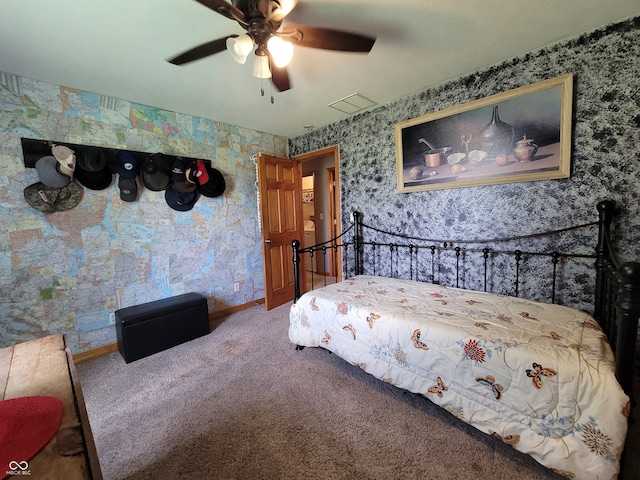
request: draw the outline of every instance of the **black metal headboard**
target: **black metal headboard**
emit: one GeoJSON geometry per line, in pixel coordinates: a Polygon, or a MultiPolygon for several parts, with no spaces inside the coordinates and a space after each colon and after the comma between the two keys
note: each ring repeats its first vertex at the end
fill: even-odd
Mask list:
{"type": "MultiPolygon", "coordinates": [[[[536,300],[569,305],[592,313],[604,330],[616,355],[616,374],[625,391],[630,394],[634,372],[638,322],[640,315],[640,262],[620,263],[615,257],[610,236],[611,225],[615,212],[615,203],[606,199],[597,205],[598,221],[556,230],[514,237],[474,240],[446,240],[419,238],[386,231],[365,224],[360,212],[354,212],[353,221],[347,229],[335,238],[317,245],[301,249],[298,239],[293,242],[293,263],[295,286],[295,302],[300,298],[303,285],[301,277],[302,255],[309,255],[311,263],[316,256],[325,256],[332,250],[341,252],[344,277],[367,274],[401,278],[516,296],[523,295],[536,300]],[[563,242],[558,237],[566,234],[585,235],[585,245],[589,244],[595,234],[589,231],[597,228],[598,238],[594,253],[565,253],[558,251],[563,242]],[[545,287],[526,291],[530,277],[544,278],[545,287]],[[509,246],[534,239],[537,246],[535,251],[509,246]],[[583,297],[587,295],[587,300],[575,297],[575,290],[583,297]],[[595,288],[592,284],[595,266],[595,288]],[[588,289],[582,286],[589,282],[588,289]],[[573,290],[565,283],[571,283],[573,290]]],[[[312,271],[310,289],[315,287],[312,271]]]]}

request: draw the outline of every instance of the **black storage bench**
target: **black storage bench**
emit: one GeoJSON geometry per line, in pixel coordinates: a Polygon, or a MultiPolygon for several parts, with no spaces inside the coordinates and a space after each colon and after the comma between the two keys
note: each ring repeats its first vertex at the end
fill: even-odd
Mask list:
{"type": "Polygon", "coordinates": [[[120,309],[115,312],[116,331],[119,350],[127,364],[134,361],[210,333],[207,301],[205,297],[196,293],[189,293],[138,305],[120,309]]]}

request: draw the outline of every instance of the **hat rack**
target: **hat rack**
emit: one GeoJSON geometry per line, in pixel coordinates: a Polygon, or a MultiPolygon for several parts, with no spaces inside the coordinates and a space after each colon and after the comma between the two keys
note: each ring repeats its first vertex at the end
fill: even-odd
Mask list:
{"type": "Polygon", "coordinates": [[[163,191],[167,205],[176,211],[187,211],[192,209],[200,197],[219,197],[224,193],[226,185],[223,173],[213,167],[210,160],[163,154],[159,152],[152,153],[77,144],[37,139],[21,138],[25,168],[37,169],[40,181],[27,187],[24,192],[27,203],[37,210],[48,213],[74,208],[82,197],[82,187],[91,190],[104,190],[112,185],[115,174],[121,201],[137,202],[141,189],[156,192],[163,191]]]}
{"type": "MultiPolygon", "coordinates": [[[[127,151],[141,156],[150,155],[153,153],[136,151],[128,149],[118,149],[69,143],[65,142],[57,142],[49,140],[45,140],[25,138],[21,138],[24,162],[26,168],[35,168],[36,162],[44,156],[51,155],[51,148],[55,145],[59,145],[66,146],[73,150],[77,149],[90,150],[96,149],[102,151],[105,155],[109,168],[113,173],[117,172],[117,155],[119,151],[127,151]]],[[[195,161],[197,158],[171,155],[166,155],[173,160],[177,159],[181,159],[185,161],[195,161]]],[[[211,160],[201,159],[211,167],[211,160]]]]}

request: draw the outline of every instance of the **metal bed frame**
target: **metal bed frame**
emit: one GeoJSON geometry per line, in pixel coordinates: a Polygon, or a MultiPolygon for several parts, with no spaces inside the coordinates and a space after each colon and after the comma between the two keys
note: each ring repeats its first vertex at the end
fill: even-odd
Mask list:
{"type": "MultiPolygon", "coordinates": [[[[616,357],[616,377],[626,393],[631,396],[636,360],[636,348],[640,310],[640,262],[619,262],[614,253],[611,238],[611,225],[616,210],[614,201],[606,200],[597,204],[598,221],[553,231],[515,237],[480,240],[466,240],[448,241],[418,238],[384,231],[364,224],[362,214],[354,211],[352,224],[334,239],[302,249],[298,240],[292,241],[295,302],[301,297],[301,266],[305,265],[301,255],[308,255],[312,263],[316,255],[326,255],[332,249],[336,252],[341,248],[344,277],[365,274],[406,278],[440,284],[440,267],[436,268],[436,261],[448,263],[449,272],[455,279],[451,286],[462,288],[465,260],[472,256],[477,258],[475,265],[483,271],[482,290],[519,297],[523,280],[522,273],[526,263],[536,259],[547,259],[550,264],[550,303],[558,303],[558,267],[562,262],[571,261],[593,262],[589,269],[595,269],[595,278],[593,314],[606,334],[616,357]],[[594,254],[576,254],[553,251],[540,252],[517,249],[496,249],[489,245],[533,239],[548,239],[554,235],[583,229],[598,226],[598,239],[594,254]],[[512,287],[493,288],[489,272],[494,261],[506,262],[510,258],[514,274],[512,287]],[[383,257],[386,264],[380,264],[383,257]]],[[[315,288],[313,271],[311,277],[311,289],[315,288]]]]}

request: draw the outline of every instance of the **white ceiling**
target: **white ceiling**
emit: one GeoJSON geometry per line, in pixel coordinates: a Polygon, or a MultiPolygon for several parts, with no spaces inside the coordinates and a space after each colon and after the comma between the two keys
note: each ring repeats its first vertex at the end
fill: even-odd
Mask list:
{"type": "Polygon", "coordinates": [[[640,14],[640,0],[314,0],[301,0],[287,18],[290,22],[340,29],[377,37],[376,43],[369,54],[331,52],[298,46],[288,70],[293,89],[280,93],[270,83],[251,76],[251,64],[237,65],[226,51],[211,57],[179,67],[165,60],[204,42],[243,31],[238,24],[192,0],[6,0],[0,10],[0,71],[250,128],[291,137],[304,133],[306,124],[319,127],[349,116],[326,105],[356,92],[382,104],[593,29],[640,14]],[[261,82],[265,88],[265,97],[260,96],[261,82]]]}

